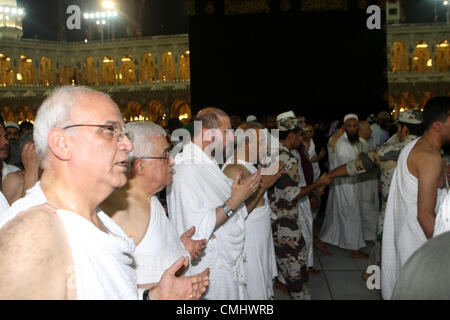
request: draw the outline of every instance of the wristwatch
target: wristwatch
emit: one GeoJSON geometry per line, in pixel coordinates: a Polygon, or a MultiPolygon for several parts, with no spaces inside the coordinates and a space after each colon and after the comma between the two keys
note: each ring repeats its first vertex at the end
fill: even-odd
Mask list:
{"type": "Polygon", "coordinates": [[[225,204],[220,207],[225,211],[227,217],[230,218],[234,213],[234,211],[225,204]]]}
{"type": "Polygon", "coordinates": [[[149,295],[149,291],[151,290],[145,290],[143,293],[143,300],[150,300],[149,295]]]}

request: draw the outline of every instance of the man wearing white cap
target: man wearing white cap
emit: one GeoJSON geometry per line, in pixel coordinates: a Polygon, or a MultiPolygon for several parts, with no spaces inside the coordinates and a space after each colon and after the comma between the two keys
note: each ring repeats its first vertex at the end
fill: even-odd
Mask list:
{"type": "Polygon", "coordinates": [[[257,117],[254,115],[250,115],[246,118],[246,122],[253,122],[257,121],[257,117]]]}
{"type": "MultiPolygon", "coordinates": [[[[327,243],[352,251],[351,258],[367,258],[359,249],[366,246],[363,237],[361,219],[359,181],[357,177],[336,178],[332,184],[327,202],[325,219],[323,223],[319,238],[320,240],[316,245],[326,256],[331,254],[325,249],[325,243],[327,243]]],[[[358,116],[354,114],[350,114],[344,117],[344,124],[345,132],[337,141],[334,149],[329,146],[328,149],[330,170],[354,160],[361,153],[363,145],[358,133],[358,116]]]]}
{"type": "Polygon", "coordinates": [[[276,217],[272,222],[272,228],[275,250],[279,272],[286,283],[289,294],[292,299],[299,300],[311,299],[308,288],[307,250],[301,229],[298,224],[299,218],[299,213],[297,205],[298,201],[307,196],[316,189],[328,185],[330,180],[325,173],[316,183],[300,188],[299,183],[298,161],[291,151],[298,148],[301,142],[301,136],[300,123],[292,111],[281,114],[277,117],[277,124],[279,131],[280,146],[279,153],[279,158],[285,165],[285,171],[275,185],[268,190],[268,196],[272,210],[276,217]]]}

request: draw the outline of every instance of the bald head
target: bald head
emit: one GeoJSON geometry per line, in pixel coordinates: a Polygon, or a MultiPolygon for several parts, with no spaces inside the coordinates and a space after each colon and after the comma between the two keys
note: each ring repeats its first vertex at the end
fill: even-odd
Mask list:
{"type": "Polygon", "coordinates": [[[199,111],[195,118],[195,121],[199,121],[202,122],[202,127],[208,129],[215,129],[220,127],[221,126],[224,119],[229,119],[228,115],[222,110],[217,108],[209,107],[199,111]]]}
{"type": "Polygon", "coordinates": [[[369,122],[368,122],[364,120],[359,122],[359,136],[364,139],[367,140],[369,139],[372,133],[372,131],[369,122]]]}

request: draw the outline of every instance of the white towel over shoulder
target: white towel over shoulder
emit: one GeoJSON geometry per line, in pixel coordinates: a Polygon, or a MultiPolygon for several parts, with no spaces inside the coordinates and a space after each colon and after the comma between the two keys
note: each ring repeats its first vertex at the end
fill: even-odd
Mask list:
{"type": "MultiPolygon", "coordinates": [[[[135,248],[132,239],[128,237],[112,219],[102,212],[98,212],[98,217],[111,233],[105,233],[89,221],[78,214],[63,210],[57,210],[58,217],[62,220],[71,249],[74,266],[69,266],[67,271],[70,275],[68,281],[75,281],[78,300],[134,300],[138,298],[137,291],[136,274],[132,266],[131,254],[135,248]]],[[[15,217],[16,215],[33,207],[45,204],[47,201],[39,182],[27,192],[26,196],[14,203],[11,207],[0,219],[0,228],[15,217]]]]}

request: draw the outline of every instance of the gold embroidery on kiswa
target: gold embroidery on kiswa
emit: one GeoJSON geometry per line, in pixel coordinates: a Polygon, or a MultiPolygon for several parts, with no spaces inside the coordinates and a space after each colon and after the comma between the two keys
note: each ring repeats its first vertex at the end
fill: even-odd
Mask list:
{"type": "Polygon", "coordinates": [[[325,10],[323,11],[330,10],[348,10],[348,4],[347,0],[302,0],[301,6],[301,10],[304,11],[318,11],[325,10]]]}
{"type": "Polygon", "coordinates": [[[263,13],[270,13],[270,0],[225,0],[224,7],[224,11],[226,15],[240,14],[263,13]]]}
{"type": "Polygon", "coordinates": [[[188,0],[188,13],[190,16],[194,16],[196,14],[195,5],[195,0],[188,0]]]}

